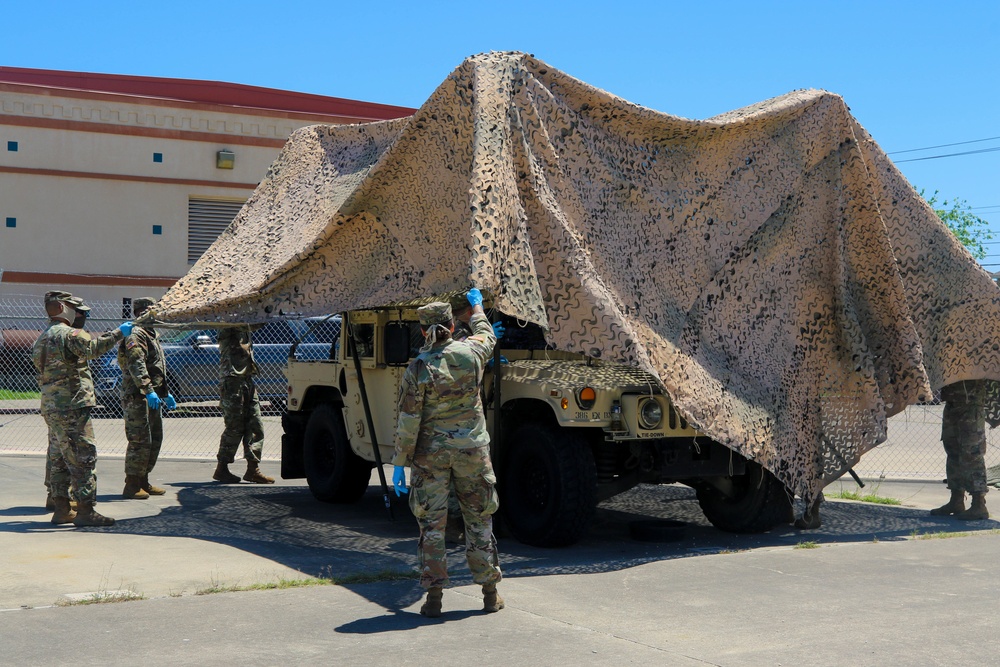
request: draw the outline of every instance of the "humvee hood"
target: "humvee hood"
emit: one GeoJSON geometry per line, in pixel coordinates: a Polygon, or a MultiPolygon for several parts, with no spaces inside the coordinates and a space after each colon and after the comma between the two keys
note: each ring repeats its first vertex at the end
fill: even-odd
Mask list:
{"type": "Polygon", "coordinates": [[[849,112],[840,96],[817,90],[798,91],[707,120],[690,120],[646,109],[589,86],[524,53],[488,53],[469,58],[449,76],[412,117],[369,124],[307,127],[295,132],[235,221],[157,305],[157,318],[166,321],[260,321],[288,314],[312,315],[380,305],[480,286],[503,312],[543,325],[554,347],[640,368],[658,378],[682,414],[702,432],[763,464],[796,492],[810,499],[885,437],[886,419],[952,381],[1000,376],[1000,291],[849,112]]]}

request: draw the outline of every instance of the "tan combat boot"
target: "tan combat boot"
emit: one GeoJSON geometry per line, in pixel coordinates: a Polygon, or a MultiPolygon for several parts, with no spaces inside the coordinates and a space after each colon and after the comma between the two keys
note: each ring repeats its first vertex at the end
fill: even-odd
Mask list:
{"type": "Polygon", "coordinates": [[[90,502],[80,502],[79,509],[72,523],[78,527],[95,526],[100,527],[111,526],[116,522],[113,518],[103,516],[94,509],[94,503],[90,502]]]}
{"type": "Polygon", "coordinates": [[[964,511],[954,514],[955,518],[966,521],[975,520],[981,520],[988,519],[990,515],[986,506],[985,493],[972,493],[972,502],[970,508],[964,511]]]}
{"type": "Polygon", "coordinates": [[[121,496],[126,499],[138,499],[143,500],[149,498],[149,494],[141,487],[141,477],[137,475],[126,475],[124,488],[121,496]]]}
{"type": "Polygon", "coordinates": [[[954,515],[965,511],[964,496],[964,491],[956,490],[951,490],[951,497],[948,503],[938,508],[930,510],[930,515],[935,516],[943,516],[954,515]]]}
{"type": "Polygon", "coordinates": [[[51,523],[55,525],[59,525],[72,523],[78,514],[71,508],[70,499],[63,497],[52,497],[54,514],[51,519],[51,523]]]}
{"type": "Polygon", "coordinates": [[[273,484],[275,480],[272,478],[264,475],[259,469],[259,464],[256,462],[252,462],[248,461],[247,466],[247,470],[243,478],[244,481],[261,484],[273,484]]]}
{"type": "Polygon", "coordinates": [[[487,584],[482,587],[484,606],[484,611],[488,613],[494,613],[504,608],[505,604],[503,599],[498,592],[495,584],[487,584]]]}
{"type": "MultiPolygon", "coordinates": [[[[54,503],[53,495],[49,493],[46,499],[45,509],[49,511],[54,511],[56,507],[54,503]]],[[[77,508],[77,502],[74,500],[69,500],[70,506],[71,509],[76,510],[77,508]]]]}
{"type": "Polygon", "coordinates": [[[420,610],[420,614],[432,618],[440,617],[442,613],[442,605],[443,589],[440,587],[432,587],[427,590],[426,599],[420,610]]]}
{"type": "Polygon", "coordinates": [[[152,485],[149,481],[148,473],[141,476],[140,481],[141,488],[150,495],[165,495],[166,489],[152,485]]]}
{"type": "Polygon", "coordinates": [[[215,471],[213,474],[213,479],[225,484],[235,484],[240,482],[240,477],[228,471],[228,465],[224,463],[219,462],[215,471]]]}

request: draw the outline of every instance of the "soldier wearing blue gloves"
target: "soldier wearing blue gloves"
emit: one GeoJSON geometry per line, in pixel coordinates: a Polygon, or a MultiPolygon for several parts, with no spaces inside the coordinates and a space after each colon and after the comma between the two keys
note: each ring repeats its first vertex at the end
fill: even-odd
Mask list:
{"type": "MultiPolygon", "coordinates": [[[[125,458],[125,485],[121,496],[127,499],[148,499],[150,495],[164,495],[165,489],[154,486],[149,482],[149,475],[156,463],[163,439],[162,415],[161,406],[173,410],[177,403],[167,389],[164,354],[155,331],[151,326],[135,326],[132,332],[119,344],[118,361],[123,377],[122,398],[126,437],[128,442],[125,458]]],[[[138,298],[133,301],[133,314],[137,318],[146,312],[154,302],[151,298],[138,298]]]]}
{"type": "Polygon", "coordinates": [[[126,322],[106,333],[93,337],[83,329],[90,309],[80,298],[64,291],[50,291],[44,295],[45,309],[50,321],[47,328],[34,343],[32,355],[41,394],[40,409],[49,431],[50,489],[55,510],[51,522],[56,525],[72,523],[76,526],[111,526],[115,519],[99,514],[94,508],[97,496],[97,482],[94,470],[97,456],[91,412],[96,403],[93,379],[87,362],[100,356],[133,332],[132,322],[126,322]],[[70,507],[70,490],[77,502],[77,512],[70,507]]]}
{"type": "Polygon", "coordinates": [[[466,556],[474,581],[482,586],[485,612],[496,612],[505,605],[496,588],[502,577],[491,520],[498,507],[495,478],[489,454],[489,436],[479,392],[483,371],[497,341],[494,331],[483,310],[480,290],[473,288],[466,296],[471,308],[472,335],[460,342],[451,338],[455,327],[450,304],[435,302],[417,310],[425,342],[420,355],[410,363],[401,382],[393,480],[397,495],[410,493],[410,505],[420,528],[418,552],[421,572],[420,583],[428,592],[420,613],[429,617],[441,616],[443,589],[448,583],[445,541],[449,493],[453,487],[465,522],[466,556]],[[411,466],[411,489],[406,488],[405,466],[411,466]]]}

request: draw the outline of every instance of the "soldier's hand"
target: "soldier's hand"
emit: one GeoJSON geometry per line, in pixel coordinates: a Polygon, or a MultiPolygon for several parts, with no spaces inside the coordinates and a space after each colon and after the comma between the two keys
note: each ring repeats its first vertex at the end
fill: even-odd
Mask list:
{"type": "Polygon", "coordinates": [[[504,325],[500,322],[496,322],[491,325],[493,329],[496,339],[502,339],[505,333],[505,329],[504,325]]]}
{"type": "Polygon", "coordinates": [[[122,324],[117,328],[122,332],[123,336],[128,337],[132,332],[134,325],[131,321],[127,321],[122,324]]]}
{"type": "Polygon", "coordinates": [[[472,307],[481,306],[483,302],[483,298],[481,293],[479,289],[474,287],[468,291],[467,295],[467,299],[472,307]]]}
{"type": "Polygon", "coordinates": [[[158,410],[161,404],[161,400],[156,393],[152,391],[146,395],[146,401],[149,408],[153,410],[158,410]]]}
{"type": "Polygon", "coordinates": [[[405,473],[405,466],[394,466],[393,475],[393,487],[398,498],[403,494],[407,494],[408,490],[406,486],[405,473]]]}
{"type": "Polygon", "coordinates": [[[169,393],[165,400],[164,404],[166,408],[172,410],[176,408],[177,404],[175,398],[169,393]]]}

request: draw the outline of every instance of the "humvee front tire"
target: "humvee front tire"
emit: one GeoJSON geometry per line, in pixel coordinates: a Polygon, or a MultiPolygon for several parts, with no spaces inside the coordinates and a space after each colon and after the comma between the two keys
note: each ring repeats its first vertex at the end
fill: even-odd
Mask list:
{"type": "Polygon", "coordinates": [[[791,498],[783,483],[758,463],[746,460],[746,474],[725,478],[730,493],[724,493],[717,488],[702,482],[696,488],[697,499],[706,517],[715,527],[725,531],[737,533],[761,533],[792,520],[791,498]]]}
{"type": "Polygon", "coordinates": [[[542,547],[560,547],[574,544],[586,532],[595,511],[597,502],[597,476],[593,456],[586,438],[572,429],[561,429],[556,425],[530,420],[509,430],[505,436],[502,469],[498,478],[500,507],[505,526],[514,537],[525,544],[542,547]]]}
{"type": "Polygon", "coordinates": [[[333,503],[349,503],[358,501],[367,489],[373,466],[353,452],[350,446],[341,410],[327,404],[321,404],[310,415],[304,434],[303,462],[308,485],[312,493],[318,500],[333,503]]]}

